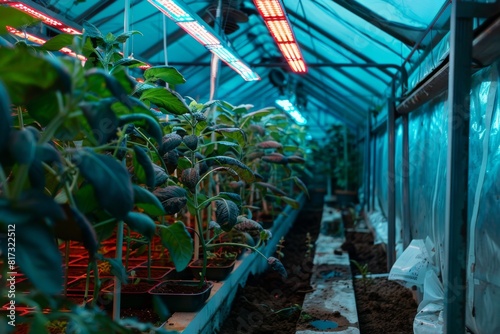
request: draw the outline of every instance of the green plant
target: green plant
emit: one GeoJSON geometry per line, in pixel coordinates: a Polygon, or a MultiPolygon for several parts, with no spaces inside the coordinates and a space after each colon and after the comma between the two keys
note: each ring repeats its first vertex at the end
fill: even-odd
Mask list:
{"type": "Polygon", "coordinates": [[[363,265],[358,262],[359,261],[354,260],[350,260],[356,267],[360,273],[361,277],[361,281],[362,283],[365,288],[370,281],[370,277],[369,276],[370,274],[368,266],[368,263],[363,264],[363,265]]]}
{"type": "Polygon", "coordinates": [[[313,254],[314,246],[313,240],[311,235],[308,231],[306,234],[305,244],[306,248],[306,252],[305,254],[306,258],[310,258],[313,254]]]}
{"type": "Polygon", "coordinates": [[[336,188],[344,190],[357,190],[360,184],[361,168],[360,154],[358,148],[355,137],[345,125],[334,124],[326,131],[328,136],[323,144],[316,147],[314,157],[314,161],[323,165],[322,171],[331,175],[333,179],[336,188]]]}
{"type": "MultiPolygon", "coordinates": [[[[20,41],[11,47],[0,46],[0,233],[16,228],[16,263],[38,290],[48,296],[58,296],[63,284],[61,265],[62,260],[56,239],[81,241],[89,252],[89,270],[93,269],[95,284],[93,304],[101,286],[97,261],[106,261],[111,268],[111,273],[126,282],[126,275],[119,253],[124,225],[149,239],[157,232],[157,225],[152,218],[165,213],[162,205],[150,190],[165,180],[150,158],[156,155],[163,135],[160,123],[148,106],[152,100],[174,112],[185,107],[185,103],[173,92],[161,93],[151,83],[161,78],[176,82],[183,78],[172,68],[153,68],[145,73],[146,83],[140,86],[127,73],[127,69],[142,64],[135,59],[126,59],[118,52],[120,45],[136,31],[117,36],[105,35],[90,24],[84,24],[84,34],[77,36],[60,34],[40,47],[34,47],[20,41]],[[117,258],[105,258],[97,252],[100,242],[112,236],[116,230],[117,258]],[[56,51],[66,45],[88,59],[84,67],[78,58],[56,57],[49,51],[56,51]]],[[[25,14],[0,6],[0,16],[9,15],[14,26],[30,22],[25,14]]],[[[190,242],[186,229],[177,225],[171,229],[167,227],[171,235],[181,235],[176,239],[190,242]]],[[[1,251],[2,257],[8,262],[8,252],[1,251]]]]}
{"type": "MultiPolygon", "coordinates": [[[[255,173],[240,160],[241,148],[245,143],[245,131],[233,125],[213,124],[207,120],[212,118],[210,113],[219,113],[216,119],[223,119],[222,115],[229,109],[233,111],[239,108],[222,101],[213,101],[203,104],[191,100],[187,113],[178,113],[165,126],[165,134],[160,152],[169,171],[171,183],[165,187],[156,189],[155,193],[159,198],[168,214],[179,214],[186,206],[190,217],[194,217],[194,225],[190,228],[194,233],[194,260],[200,258],[203,262],[200,283],[204,281],[209,254],[210,250],[227,246],[242,247],[250,249],[266,258],[272,267],[283,273],[282,264],[276,259],[267,257],[258,249],[271,236],[258,223],[242,215],[243,200],[239,193],[226,191],[225,187],[231,189],[225,180],[232,178],[250,185],[255,179],[255,173]],[[231,242],[231,241],[218,242],[233,229],[248,234],[250,243],[231,242]]],[[[184,261],[190,261],[190,254],[184,252],[184,261]]],[[[166,245],[171,253],[176,251],[170,246],[166,245]]],[[[162,227],[160,224],[160,233],[165,233],[162,227]]],[[[169,237],[165,234],[164,239],[169,237]]]]}
{"type": "Polygon", "coordinates": [[[285,244],[285,240],[283,236],[280,239],[276,248],[277,248],[276,250],[277,258],[281,260],[282,259],[283,259],[285,255],[284,255],[283,251],[285,247],[284,242],[285,244]]]}

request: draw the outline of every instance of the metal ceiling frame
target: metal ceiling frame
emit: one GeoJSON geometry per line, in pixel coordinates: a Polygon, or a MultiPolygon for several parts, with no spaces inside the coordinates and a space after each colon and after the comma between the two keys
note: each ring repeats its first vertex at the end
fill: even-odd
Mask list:
{"type": "MultiPolygon", "coordinates": [[[[331,0],[334,2],[357,16],[373,25],[388,34],[407,45],[411,47],[415,46],[416,41],[412,40],[392,29],[385,18],[381,16],[355,1],[339,0],[331,0]]],[[[423,32],[425,30],[415,28],[408,26],[401,25],[405,29],[423,32]]],[[[396,23],[391,23],[394,25],[396,23]]]]}
{"type": "MultiPolygon", "coordinates": [[[[289,15],[295,18],[296,20],[300,21],[315,30],[326,38],[355,55],[367,63],[376,63],[372,59],[355,49],[351,46],[343,42],[334,36],[330,34],[325,30],[313,22],[309,22],[305,23],[297,13],[290,9],[287,9],[289,15]]],[[[382,72],[392,78],[393,74],[386,69],[381,69],[382,72]]],[[[378,74],[374,73],[367,68],[367,72],[379,78],[378,74]]],[[[384,81],[381,77],[380,79],[384,81]]]]}

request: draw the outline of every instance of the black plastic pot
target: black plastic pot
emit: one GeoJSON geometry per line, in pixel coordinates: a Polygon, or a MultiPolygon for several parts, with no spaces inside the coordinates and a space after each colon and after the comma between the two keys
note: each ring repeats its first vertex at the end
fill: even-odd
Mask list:
{"type": "MultiPolygon", "coordinates": [[[[157,280],[147,280],[146,278],[142,278],[138,283],[132,282],[126,285],[122,285],[120,295],[121,307],[128,308],[148,308],[152,306],[152,296],[149,292],[152,288],[156,286],[161,281],[157,280]]],[[[112,306],[113,295],[114,291],[114,286],[112,285],[104,289],[103,289],[101,297],[102,303],[105,308],[112,306]]]]}
{"type": "Polygon", "coordinates": [[[195,312],[201,308],[209,297],[213,286],[213,283],[209,281],[205,282],[201,288],[199,287],[200,283],[199,281],[189,280],[170,280],[159,283],[148,292],[154,297],[156,296],[167,308],[171,312],[195,312]]]}
{"type": "MultiPolygon", "coordinates": [[[[236,260],[232,259],[215,258],[207,260],[206,279],[216,281],[221,281],[227,278],[234,268],[236,260]]],[[[194,278],[199,278],[201,274],[203,266],[202,265],[203,259],[193,261],[189,264],[189,268],[191,271],[194,278]]]]}

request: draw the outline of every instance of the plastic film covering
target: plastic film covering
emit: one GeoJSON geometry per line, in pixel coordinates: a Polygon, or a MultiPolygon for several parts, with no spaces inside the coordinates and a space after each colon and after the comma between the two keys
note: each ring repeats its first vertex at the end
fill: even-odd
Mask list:
{"type": "MultiPolygon", "coordinates": [[[[449,34],[447,34],[436,46],[429,46],[429,50],[432,47],[431,51],[427,55],[416,69],[411,71],[408,80],[408,90],[410,91],[418,85],[423,79],[434,71],[441,64],[444,59],[448,56],[450,47],[449,42],[449,34]]],[[[417,59],[413,59],[421,56],[417,52],[412,58],[414,62],[419,60],[417,59]]]]}
{"type": "MultiPolygon", "coordinates": [[[[388,210],[388,205],[387,201],[388,195],[388,142],[386,131],[375,137],[376,157],[372,154],[374,156],[376,165],[376,173],[374,177],[374,182],[375,186],[374,190],[375,202],[374,212],[369,214],[370,223],[375,232],[375,243],[383,243],[387,244],[388,240],[388,223],[385,217],[388,210]]],[[[396,237],[395,244],[397,257],[403,252],[402,236],[402,225],[401,221],[402,213],[402,184],[400,182],[396,184],[396,237]]],[[[402,142],[397,139],[402,137],[402,127],[401,120],[397,119],[395,128],[396,134],[396,145],[395,149],[396,153],[395,166],[396,180],[400,178],[402,170],[401,168],[402,164],[401,158],[402,154],[397,154],[402,151],[402,142]]]]}
{"type": "MultiPolygon", "coordinates": [[[[500,333],[500,283],[500,194],[500,94],[499,81],[500,61],[492,66],[482,70],[473,76],[471,95],[470,126],[469,199],[470,244],[468,268],[475,268],[468,271],[467,308],[467,326],[475,333],[500,333]]],[[[410,113],[409,133],[410,169],[410,210],[412,239],[424,239],[428,236],[436,246],[435,266],[443,271],[445,226],[446,173],[448,122],[447,94],[443,93],[432,101],[424,105],[417,111],[410,113]]],[[[387,136],[383,134],[377,137],[376,148],[376,160],[375,191],[377,208],[387,213],[387,188],[384,184],[387,177],[387,136]]],[[[402,220],[401,185],[401,177],[396,177],[397,222],[402,220]]],[[[396,136],[396,163],[400,161],[402,134],[398,126],[396,136]]],[[[386,241],[387,235],[382,237],[386,241]]]]}

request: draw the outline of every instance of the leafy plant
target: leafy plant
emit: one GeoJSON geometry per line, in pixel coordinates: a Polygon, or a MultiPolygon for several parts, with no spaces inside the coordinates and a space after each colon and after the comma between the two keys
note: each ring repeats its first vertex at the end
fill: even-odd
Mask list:
{"type": "MultiPolygon", "coordinates": [[[[105,258],[97,252],[100,242],[116,233],[121,233],[123,224],[149,239],[157,232],[157,225],[152,217],[164,214],[163,206],[150,190],[161,180],[150,160],[157,153],[163,134],[159,121],[148,105],[153,98],[169,110],[176,112],[186,104],[173,93],[161,99],[151,92],[147,99],[144,94],[156,88],[145,87],[139,92],[137,82],[127,74],[127,69],[142,64],[134,59],[125,59],[118,51],[120,46],[133,32],[115,36],[102,34],[90,24],[84,24],[84,35],[78,36],[60,34],[40,47],[28,46],[23,40],[10,47],[0,47],[0,233],[16,229],[16,263],[39,291],[49,296],[59,296],[63,284],[62,259],[55,239],[81,241],[88,251],[90,266],[95,274],[94,304],[101,285],[97,261],[106,261],[111,267],[111,272],[125,282],[126,278],[121,259],[105,258]],[[84,67],[78,58],[55,57],[49,52],[58,50],[64,46],[69,46],[77,53],[88,58],[84,67]]],[[[24,24],[25,15],[0,6],[0,16],[11,15],[10,22],[24,24]]],[[[184,228],[167,228],[177,241],[176,234],[188,234],[184,228]]],[[[2,257],[8,261],[7,244],[1,239],[2,257]]],[[[148,74],[145,85],[156,80],[156,76],[148,74]]],[[[159,69],[160,73],[177,71],[170,69],[159,69]]]]}
{"type": "Polygon", "coordinates": [[[370,274],[368,266],[368,263],[363,264],[363,265],[358,262],[359,261],[354,260],[350,260],[356,267],[360,273],[361,277],[361,281],[362,283],[365,288],[370,281],[370,277],[369,276],[370,274]]]}

